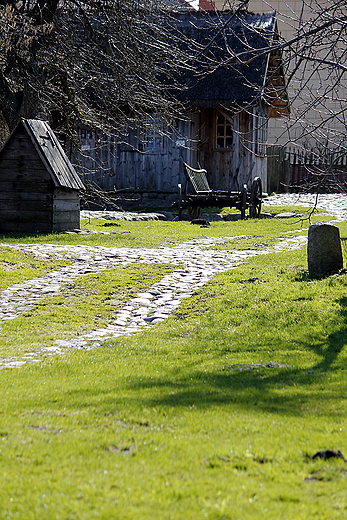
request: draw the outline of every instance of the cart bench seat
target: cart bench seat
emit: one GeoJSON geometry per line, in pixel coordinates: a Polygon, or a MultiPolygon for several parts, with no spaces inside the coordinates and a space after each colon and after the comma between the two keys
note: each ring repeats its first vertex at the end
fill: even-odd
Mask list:
{"type": "Polygon", "coordinates": [[[246,184],[245,183],[240,191],[234,191],[212,190],[209,185],[207,178],[205,169],[196,169],[182,161],[184,171],[187,181],[190,181],[195,193],[186,193],[183,200],[180,185],[179,186],[179,199],[178,203],[179,213],[179,220],[181,217],[181,212],[184,207],[188,208],[189,218],[196,218],[199,216],[200,208],[212,206],[219,207],[234,207],[241,211],[241,219],[245,218],[246,209],[249,208],[250,217],[258,217],[260,214],[262,199],[262,194],[261,181],[259,177],[255,178],[252,184],[251,193],[248,193],[246,184]]]}

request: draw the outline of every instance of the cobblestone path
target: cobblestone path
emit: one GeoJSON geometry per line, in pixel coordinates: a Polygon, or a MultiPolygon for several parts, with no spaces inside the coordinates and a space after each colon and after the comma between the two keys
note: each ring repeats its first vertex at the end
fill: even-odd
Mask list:
{"type": "Polygon", "coordinates": [[[313,207],[317,201],[317,207],[331,212],[337,219],[339,221],[347,220],[347,195],[343,194],[319,194],[317,199],[317,195],[313,194],[276,194],[268,197],[264,202],[265,205],[276,206],[287,206],[295,209],[295,206],[313,207]]]}
{"type": "Polygon", "coordinates": [[[17,367],[29,362],[38,361],[47,355],[61,354],[68,349],[89,349],[99,347],[101,340],[137,333],[147,327],[162,321],[179,306],[182,299],[191,296],[195,290],[208,282],[214,275],[234,268],[248,258],[274,251],[301,247],[307,238],[300,236],[281,241],[271,249],[262,250],[218,251],[209,248],[215,245],[224,244],[231,241],[237,237],[210,238],[191,240],[171,248],[165,247],[157,249],[138,249],[79,246],[62,246],[49,244],[29,245],[18,245],[0,244],[2,246],[29,252],[38,258],[46,259],[50,256],[60,260],[66,259],[69,264],[38,278],[12,285],[0,293],[0,321],[10,320],[14,319],[24,312],[34,308],[37,302],[48,296],[53,296],[59,293],[64,285],[84,275],[134,263],[167,263],[179,267],[155,284],[145,293],[140,293],[119,311],[116,319],[105,328],[94,330],[87,334],[71,340],[56,340],[54,345],[42,349],[38,352],[28,354],[19,359],[13,357],[0,359],[0,367],[17,367]]]}
{"type": "MultiPolygon", "coordinates": [[[[53,345],[25,355],[21,358],[0,358],[0,368],[9,367],[18,367],[29,362],[38,362],[47,356],[61,354],[72,349],[89,349],[99,347],[102,340],[134,334],[166,319],[180,304],[182,299],[191,296],[196,289],[204,285],[216,274],[233,269],[248,258],[277,251],[300,248],[308,240],[303,236],[295,236],[295,232],[291,231],[287,239],[279,241],[274,247],[261,250],[252,250],[220,251],[209,248],[232,241],[237,237],[208,238],[191,240],[173,247],[164,247],[157,249],[144,249],[116,248],[81,246],[63,246],[48,244],[19,245],[0,244],[0,247],[9,247],[23,251],[27,251],[39,258],[44,259],[51,257],[61,260],[66,260],[67,265],[44,276],[13,285],[0,293],[0,321],[10,320],[14,319],[24,312],[34,308],[38,301],[59,293],[64,285],[84,275],[134,263],[166,263],[178,266],[174,271],[155,284],[146,293],[140,293],[119,310],[117,317],[104,328],[91,331],[87,334],[71,340],[56,340],[53,345]]],[[[340,196],[321,196],[318,206],[333,212],[339,220],[347,220],[347,197],[340,196]]],[[[314,196],[302,196],[290,195],[273,195],[267,199],[266,205],[304,206],[314,204],[314,196]]]]}

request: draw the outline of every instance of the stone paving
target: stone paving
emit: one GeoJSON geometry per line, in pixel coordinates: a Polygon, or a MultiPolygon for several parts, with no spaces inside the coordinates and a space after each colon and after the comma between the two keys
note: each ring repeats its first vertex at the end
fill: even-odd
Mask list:
{"type": "MultiPolygon", "coordinates": [[[[88,349],[100,346],[100,341],[138,332],[149,326],[162,321],[179,306],[182,299],[191,296],[195,290],[207,283],[214,275],[234,268],[247,258],[262,254],[267,254],[271,250],[255,251],[222,251],[207,249],[215,245],[224,244],[236,237],[192,239],[173,248],[146,249],[113,248],[82,246],[62,246],[49,244],[19,245],[0,244],[0,247],[9,247],[29,252],[39,258],[44,259],[50,256],[60,260],[66,259],[70,264],[40,277],[13,285],[0,293],[0,321],[10,320],[14,319],[24,312],[34,308],[37,302],[48,296],[53,296],[59,293],[65,284],[87,274],[134,263],[168,263],[179,267],[167,275],[144,293],[140,293],[119,311],[116,319],[105,328],[94,330],[87,334],[71,340],[57,340],[53,346],[43,348],[38,352],[29,354],[20,359],[10,358],[0,359],[0,367],[20,366],[29,361],[33,362],[45,355],[61,354],[68,349],[88,349]]],[[[280,250],[301,247],[307,238],[301,236],[279,242],[272,250],[280,250]]]]}
{"type": "MultiPolygon", "coordinates": [[[[144,293],[140,293],[126,304],[119,312],[115,320],[108,324],[105,328],[94,330],[83,336],[69,340],[56,340],[54,345],[43,348],[38,352],[29,353],[18,359],[14,357],[0,359],[0,368],[9,367],[18,367],[29,362],[38,362],[46,356],[60,354],[72,349],[89,349],[99,347],[102,341],[124,335],[135,334],[150,326],[163,321],[180,305],[182,299],[191,296],[195,290],[207,283],[214,275],[234,268],[246,259],[259,255],[277,251],[300,248],[308,239],[303,236],[292,236],[278,242],[274,247],[261,250],[245,250],[227,251],[208,249],[216,245],[225,244],[237,238],[230,237],[208,238],[190,240],[174,247],[162,247],[158,249],[137,249],[78,245],[72,246],[64,246],[49,244],[24,244],[10,245],[3,242],[0,247],[8,247],[29,252],[42,260],[52,257],[59,260],[65,260],[67,265],[38,278],[15,284],[0,293],[0,321],[16,319],[22,313],[35,308],[37,302],[46,297],[58,294],[66,284],[82,276],[119,266],[126,266],[132,263],[166,263],[178,266],[175,270],[156,283],[144,293]]],[[[278,195],[267,198],[266,205],[286,205],[290,206],[312,204],[312,199],[299,199],[294,195],[278,195]]],[[[347,212],[344,208],[345,196],[337,201],[330,195],[318,206],[331,211],[340,219],[347,218],[347,212]]]]}
{"type": "Polygon", "coordinates": [[[295,209],[295,206],[309,207],[313,207],[317,201],[317,207],[328,211],[334,214],[339,222],[340,221],[347,220],[347,194],[319,194],[317,200],[317,195],[313,194],[275,194],[277,195],[272,195],[265,199],[264,204],[268,206],[286,206],[295,209]]]}

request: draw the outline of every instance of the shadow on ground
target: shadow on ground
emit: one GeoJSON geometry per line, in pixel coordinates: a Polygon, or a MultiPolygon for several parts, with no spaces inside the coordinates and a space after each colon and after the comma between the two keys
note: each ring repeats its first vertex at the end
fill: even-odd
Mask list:
{"type": "MultiPolygon", "coordinates": [[[[336,413],[330,405],[335,400],[339,401],[344,398],[344,386],[340,387],[340,393],[331,387],[330,380],[335,377],[338,371],[347,371],[347,362],[345,358],[338,360],[339,355],[347,343],[347,297],[343,297],[338,300],[344,320],[345,326],[322,341],[302,343],[293,341],[296,349],[311,351],[322,359],[307,370],[276,363],[256,363],[252,365],[224,365],[201,368],[199,366],[183,367],[181,371],[174,370],[165,377],[142,377],[129,383],[128,389],[142,395],[142,403],[149,406],[164,405],[175,407],[187,407],[193,405],[203,407],[231,404],[235,407],[245,409],[256,409],[268,412],[289,415],[298,415],[316,407],[317,403],[328,415],[336,413]],[[154,393],[156,397],[150,397],[154,393]]],[[[278,350],[282,347],[278,340],[278,350]]]]}

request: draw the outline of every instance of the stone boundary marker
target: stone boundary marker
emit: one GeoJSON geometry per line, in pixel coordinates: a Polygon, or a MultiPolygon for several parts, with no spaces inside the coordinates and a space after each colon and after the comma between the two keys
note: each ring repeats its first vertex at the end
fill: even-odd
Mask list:
{"type": "Polygon", "coordinates": [[[308,264],[309,274],[312,276],[318,276],[327,275],[338,271],[343,268],[343,260],[339,228],[331,224],[321,223],[315,223],[309,227],[308,234],[308,244],[307,248],[308,256],[308,264]]]}

